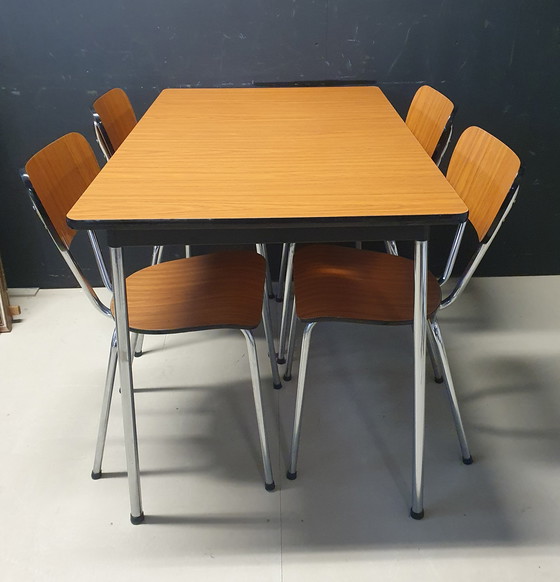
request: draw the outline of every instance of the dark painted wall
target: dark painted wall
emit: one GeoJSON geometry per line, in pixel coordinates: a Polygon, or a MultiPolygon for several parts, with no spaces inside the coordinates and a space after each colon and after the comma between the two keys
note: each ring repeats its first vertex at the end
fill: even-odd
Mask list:
{"type": "MultiPolygon", "coordinates": [[[[35,151],[67,131],[80,131],[93,142],[88,107],[97,95],[114,86],[124,87],[140,116],[162,88],[173,86],[241,86],[255,82],[338,79],[347,80],[374,79],[403,115],[417,87],[427,82],[448,95],[458,106],[455,139],[466,126],[477,123],[508,143],[520,156],[527,170],[518,202],[478,274],[495,275],[560,273],[560,187],[557,150],[560,120],[560,1],[551,0],[98,0],[89,3],[82,0],[3,0],[0,20],[0,248],[10,286],[71,286],[73,281],[32,211],[16,172],[35,151]]],[[[444,236],[431,246],[436,256],[443,252],[444,236]]],[[[134,250],[136,261],[143,261],[148,251],[134,250]]]]}

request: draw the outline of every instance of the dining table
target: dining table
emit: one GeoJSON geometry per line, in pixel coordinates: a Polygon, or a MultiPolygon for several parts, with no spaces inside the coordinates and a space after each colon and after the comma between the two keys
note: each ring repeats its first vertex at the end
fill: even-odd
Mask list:
{"type": "Polygon", "coordinates": [[[125,443],[131,517],[135,524],[143,519],[123,256],[123,247],[143,245],[194,244],[296,243],[398,240],[414,241],[414,369],[410,378],[414,396],[411,515],[419,519],[424,515],[423,488],[426,334],[426,291],[428,244],[431,230],[438,225],[457,225],[467,220],[468,211],[464,203],[420,145],[379,87],[371,86],[314,87],[171,88],[163,90],[68,214],[68,225],[77,230],[105,231],[111,256],[125,443]]]}

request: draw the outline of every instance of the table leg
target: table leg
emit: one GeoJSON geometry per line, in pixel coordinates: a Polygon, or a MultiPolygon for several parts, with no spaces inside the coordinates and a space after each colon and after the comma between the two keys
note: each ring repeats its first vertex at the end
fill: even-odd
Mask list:
{"type": "Polygon", "coordinates": [[[122,407],[126,460],[131,512],[130,517],[132,524],[140,524],[144,518],[142,509],[139,468],[135,409],[133,387],[130,351],[130,343],[125,279],[124,274],[122,248],[110,248],[113,279],[115,320],[117,336],[118,361],[121,386],[122,407]]]}
{"type": "Polygon", "coordinates": [[[425,410],[425,369],[427,322],[427,255],[428,245],[427,241],[415,241],[414,266],[414,397],[414,437],[413,460],[412,493],[412,505],[410,514],[413,519],[422,519],[424,515],[423,504],[423,462],[424,440],[425,410]]]}

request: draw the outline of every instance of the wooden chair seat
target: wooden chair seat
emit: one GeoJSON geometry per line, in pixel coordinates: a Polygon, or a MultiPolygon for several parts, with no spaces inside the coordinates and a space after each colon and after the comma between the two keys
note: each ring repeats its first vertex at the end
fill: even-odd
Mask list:
{"type": "MultiPolygon", "coordinates": [[[[210,254],[157,264],[137,271],[126,279],[130,330],[142,333],[158,334],[221,328],[255,329],[261,321],[262,295],[265,273],[265,259],[254,251],[223,251],[210,254]]],[[[114,312],[113,302],[110,309],[114,312]]]]}
{"type": "MultiPolygon", "coordinates": [[[[377,252],[330,245],[311,245],[297,250],[294,259],[294,280],[297,316],[304,322],[332,320],[384,324],[410,324],[413,320],[414,296],[414,262],[407,258],[377,252]]],[[[427,299],[427,310],[429,317],[436,312],[441,301],[441,289],[435,276],[428,272],[427,299]]]]}

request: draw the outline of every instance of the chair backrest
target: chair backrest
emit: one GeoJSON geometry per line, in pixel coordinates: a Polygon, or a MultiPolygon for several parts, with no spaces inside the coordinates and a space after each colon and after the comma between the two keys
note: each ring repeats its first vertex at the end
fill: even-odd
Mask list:
{"type": "Polygon", "coordinates": [[[443,155],[444,147],[437,148],[441,141],[446,143],[442,145],[446,147],[450,134],[452,117],[454,110],[454,104],[443,94],[427,85],[423,85],[418,89],[411,103],[405,120],[406,124],[429,155],[438,163],[443,155]]]}
{"type": "Polygon", "coordinates": [[[137,119],[131,104],[125,92],[119,88],[114,88],[102,95],[94,102],[92,107],[94,112],[99,117],[97,121],[94,114],[94,125],[100,121],[102,125],[102,131],[104,131],[109,142],[107,145],[109,150],[108,154],[105,152],[108,158],[118,149],[124,140],[137,123],[137,119]]]}
{"type": "MultiPolygon", "coordinates": [[[[97,175],[100,170],[97,160],[89,144],[81,134],[70,133],[47,145],[30,159],[21,173],[21,178],[28,191],[36,211],[71,271],[95,308],[105,315],[111,317],[111,311],[99,298],[91,285],[84,275],[69,249],[76,232],[67,225],[66,218],[67,213],[97,175]]],[[[89,233],[97,264],[106,287],[111,290],[110,282],[97,240],[94,233],[89,233]]]]}
{"type": "Polygon", "coordinates": [[[447,173],[447,179],[469,208],[469,219],[476,230],[480,243],[488,241],[501,217],[507,208],[513,185],[520,170],[520,161],[517,155],[507,146],[499,140],[480,128],[474,126],[465,130],[459,139],[451,157],[447,173]]]}
{"type": "MultiPolygon", "coordinates": [[[[469,220],[477,233],[479,244],[451,293],[441,303],[442,308],[448,307],[458,298],[472,277],[516,199],[521,171],[520,160],[511,149],[487,132],[477,127],[469,127],[460,137],[452,155],[447,172],[447,179],[464,201],[469,210],[469,220]]],[[[443,275],[440,279],[440,284],[445,283],[453,268],[466,223],[459,225],[443,275]]]]}
{"type": "Polygon", "coordinates": [[[100,169],[95,156],[89,144],[81,134],[75,133],[69,133],[46,146],[32,157],[25,166],[25,171],[32,185],[31,193],[37,210],[57,244],[69,249],[71,243],[76,233],[66,222],[66,216],[68,212],[97,175],[100,169]]]}

